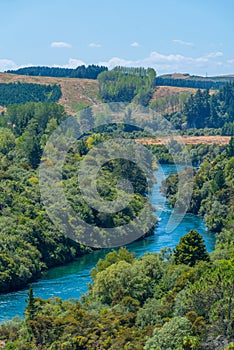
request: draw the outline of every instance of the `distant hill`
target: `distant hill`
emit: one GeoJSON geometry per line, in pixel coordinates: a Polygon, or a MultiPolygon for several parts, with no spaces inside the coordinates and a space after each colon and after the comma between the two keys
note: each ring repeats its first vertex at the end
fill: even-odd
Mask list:
{"type": "MultiPolygon", "coordinates": [[[[83,107],[102,102],[99,96],[99,89],[97,80],[90,79],[68,78],[49,77],[39,76],[34,76],[22,75],[10,73],[0,73],[0,83],[14,83],[18,82],[23,83],[30,83],[47,85],[51,85],[55,84],[61,86],[62,96],[59,101],[59,104],[63,105],[66,111],[70,114],[75,114],[83,105],[83,107]]],[[[164,86],[160,87],[156,86],[151,102],[154,102],[157,98],[158,102],[160,99],[163,106],[161,112],[166,112],[172,111],[171,104],[171,100],[169,103],[169,107],[167,100],[172,94],[177,96],[186,93],[195,93],[196,89],[173,87],[168,87],[164,86]]],[[[177,106],[177,100],[175,103],[177,106]]],[[[174,107],[174,101],[173,102],[172,101],[174,107]]],[[[1,113],[1,107],[0,110],[1,113]]]]}
{"type": "MultiPolygon", "coordinates": [[[[108,71],[108,68],[104,66],[92,65],[87,66],[83,65],[76,68],[46,67],[48,66],[36,66],[20,68],[17,70],[9,70],[5,73],[29,76],[51,77],[60,78],[70,78],[91,79],[96,80],[99,74],[105,71],[108,71]]],[[[209,89],[216,90],[223,86],[226,83],[230,81],[234,81],[234,74],[220,76],[206,77],[198,76],[194,75],[177,73],[169,74],[162,75],[157,77],[155,81],[155,86],[172,86],[185,88],[205,89],[209,89]]]]}
{"type": "MultiPolygon", "coordinates": [[[[156,77],[154,92],[150,101],[150,107],[162,113],[173,113],[181,110],[191,93],[196,93],[198,88],[203,89],[208,88],[212,90],[217,90],[227,82],[234,81],[234,75],[207,77],[194,76],[187,74],[174,73],[156,77]]],[[[50,85],[58,84],[61,88],[62,96],[59,100],[59,104],[63,105],[68,114],[74,114],[83,107],[88,106],[102,102],[99,93],[99,88],[97,79],[91,79],[63,77],[32,76],[15,74],[11,73],[0,73],[0,83],[13,83],[17,82],[50,85]]],[[[24,73],[29,72],[23,67],[24,73]]]]}
{"type": "Polygon", "coordinates": [[[108,70],[108,68],[103,66],[94,65],[90,65],[86,67],[85,65],[81,65],[76,68],[68,68],[54,67],[40,66],[36,66],[20,68],[17,70],[8,70],[6,73],[22,75],[33,76],[42,76],[62,78],[63,77],[75,78],[90,79],[97,79],[97,76],[102,72],[108,70]]]}
{"type": "Polygon", "coordinates": [[[228,82],[234,82],[234,75],[219,76],[209,77],[204,77],[186,74],[175,73],[173,74],[169,74],[158,76],[156,79],[156,86],[170,86],[183,87],[201,89],[209,89],[216,90],[223,86],[228,82]]]}

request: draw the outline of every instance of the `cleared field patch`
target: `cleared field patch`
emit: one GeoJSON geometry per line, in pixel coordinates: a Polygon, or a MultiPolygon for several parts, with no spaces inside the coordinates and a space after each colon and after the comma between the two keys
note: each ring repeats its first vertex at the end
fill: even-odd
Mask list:
{"type": "MultiPolygon", "coordinates": [[[[150,102],[150,107],[156,111],[163,114],[166,113],[170,114],[172,113],[179,112],[183,111],[184,105],[185,103],[188,99],[191,94],[195,94],[196,93],[198,89],[196,88],[179,87],[169,86],[157,86],[150,102]]],[[[217,91],[211,89],[210,93],[211,95],[217,91]]]]}
{"type": "Polygon", "coordinates": [[[193,88],[180,87],[168,86],[158,86],[155,91],[152,98],[152,101],[156,99],[164,98],[168,96],[180,94],[184,93],[188,93],[191,94],[196,93],[197,89],[193,88]]]}
{"type": "Polygon", "coordinates": [[[197,89],[192,88],[188,88],[168,86],[158,86],[156,88],[152,98],[150,102],[150,107],[156,111],[163,114],[166,113],[173,113],[178,112],[183,110],[185,102],[186,102],[191,94],[195,94],[197,90],[197,89]]]}
{"type": "Polygon", "coordinates": [[[0,83],[17,83],[15,82],[40,84],[51,85],[56,84],[60,85],[62,92],[62,96],[59,102],[62,106],[63,105],[67,113],[72,114],[76,113],[80,108],[82,106],[89,106],[100,102],[98,95],[98,81],[89,79],[67,78],[41,77],[37,76],[33,76],[17,75],[5,73],[0,73],[0,83]]]}
{"type": "Polygon", "coordinates": [[[212,144],[223,145],[227,145],[230,141],[231,137],[229,136],[222,136],[216,135],[218,136],[191,136],[185,137],[175,136],[172,138],[168,137],[156,138],[155,139],[151,138],[145,138],[137,139],[136,142],[141,144],[148,145],[167,145],[172,139],[178,142],[190,145],[190,144],[194,145],[203,144],[211,145],[212,144]]]}

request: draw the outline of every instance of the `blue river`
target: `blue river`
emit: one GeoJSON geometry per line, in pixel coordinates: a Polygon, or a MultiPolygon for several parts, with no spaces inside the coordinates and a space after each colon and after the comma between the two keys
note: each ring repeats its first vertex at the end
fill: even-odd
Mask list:
{"type": "MultiPolygon", "coordinates": [[[[158,182],[154,185],[151,197],[151,203],[155,206],[157,216],[160,218],[154,235],[143,240],[129,244],[127,248],[138,256],[142,255],[147,252],[159,252],[162,248],[167,247],[173,248],[178,244],[180,237],[187,233],[193,228],[203,235],[208,252],[214,251],[215,241],[215,235],[206,228],[202,217],[197,216],[190,214],[186,214],[178,226],[170,233],[165,232],[165,228],[167,224],[172,211],[165,198],[160,192],[160,188],[162,180],[171,174],[176,173],[178,168],[174,165],[162,165],[160,170],[156,171],[155,176],[158,182]]],[[[89,283],[91,283],[90,271],[95,265],[99,259],[104,257],[108,250],[100,250],[93,253],[86,255],[67,265],[51,269],[45,274],[43,278],[33,284],[34,292],[35,296],[45,299],[57,296],[63,299],[76,298],[80,298],[83,293],[87,292],[89,283]]],[[[4,294],[0,294],[0,323],[17,315],[22,317],[26,303],[27,295],[27,289],[16,292],[4,294]]]]}

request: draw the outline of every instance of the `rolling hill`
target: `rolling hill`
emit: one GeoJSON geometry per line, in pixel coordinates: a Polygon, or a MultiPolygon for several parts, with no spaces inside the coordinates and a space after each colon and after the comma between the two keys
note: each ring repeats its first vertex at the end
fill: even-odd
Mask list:
{"type": "MultiPolygon", "coordinates": [[[[62,106],[63,105],[67,113],[72,114],[76,113],[78,111],[83,107],[89,106],[101,102],[98,92],[98,81],[90,79],[68,78],[47,77],[37,76],[31,76],[8,73],[0,73],[0,83],[13,83],[18,82],[25,83],[44,84],[49,85],[56,84],[60,85],[62,92],[62,96],[59,102],[62,106]]],[[[151,102],[153,102],[156,100],[162,100],[164,103],[164,99],[174,95],[178,96],[185,93],[189,94],[191,93],[195,93],[197,89],[191,88],[172,86],[157,86],[153,95],[151,102]]],[[[0,105],[0,113],[4,110],[0,105]]],[[[168,110],[166,106],[164,111],[170,111],[168,110]]]]}
{"type": "Polygon", "coordinates": [[[63,78],[45,77],[33,76],[17,75],[5,73],[0,73],[0,83],[14,83],[16,82],[27,83],[44,84],[49,85],[56,84],[60,85],[62,92],[62,96],[59,102],[62,106],[63,105],[67,113],[73,114],[79,110],[83,106],[88,106],[100,102],[98,95],[98,81],[89,79],[69,78],[63,78]]]}
{"type": "MultiPolygon", "coordinates": [[[[175,73],[173,74],[162,75],[156,78],[156,84],[155,91],[150,102],[150,107],[162,113],[171,113],[179,111],[190,94],[196,93],[197,89],[207,84],[214,83],[216,87],[225,82],[234,80],[234,75],[211,77],[204,78],[206,77],[193,76],[186,74],[175,73]],[[189,85],[195,86],[191,88],[189,85]]],[[[101,103],[101,99],[99,95],[98,81],[90,79],[70,78],[47,77],[22,75],[9,73],[0,73],[0,83],[15,83],[13,82],[29,83],[44,84],[49,85],[56,84],[60,85],[62,92],[62,96],[59,102],[65,109],[68,114],[73,114],[80,110],[83,107],[89,106],[94,104],[101,103]]],[[[0,113],[4,110],[0,105],[0,113]]],[[[211,90],[211,94],[215,92],[215,90],[211,90]]]]}

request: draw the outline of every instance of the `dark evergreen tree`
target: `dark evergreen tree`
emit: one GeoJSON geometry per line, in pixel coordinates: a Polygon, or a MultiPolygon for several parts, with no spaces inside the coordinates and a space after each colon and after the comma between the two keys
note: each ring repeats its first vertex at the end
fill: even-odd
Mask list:
{"type": "Polygon", "coordinates": [[[180,240],[179,244],[176,247],[174,251],[175,263],[178,264],[185,264],[190,266],[194,266],[198,261],[209,261],[209,256],[206,250],[206,249],[203,238],[202,237],[196,230],[191,230],[188,234],[184,235],[180,240]]]}
{"type": "Polygon", "coordinates": [[[32,321],[34,319],[36,311],[35,299],[34,296],[33,288],[34,287],[30,286],[28,292],[28,297],[26,301],[27,303],[27,305],[25,309],[25,317],[27,321],[32,321]]]}
{"type": "Polygon", "coordinates": [[[184,112],[187,117],[187,122],[189,127],[194,128],[202,128],[206,127],[209,122],[210,114],[210,108],[209,101],[210,95],[208,89],[203,92],[199,89],[198,89],[195,95],[191,95],[191,96],[185,104],[184,112]]]}
{"type": "Polygon", "coordinates": [[[219,114],[218,111],[219,107],[218,96],[215,94],[210,97],[210,116],[209,120],[207,124],[208,127],[219,128],[221,123],[220,122],[219,114]]]}

